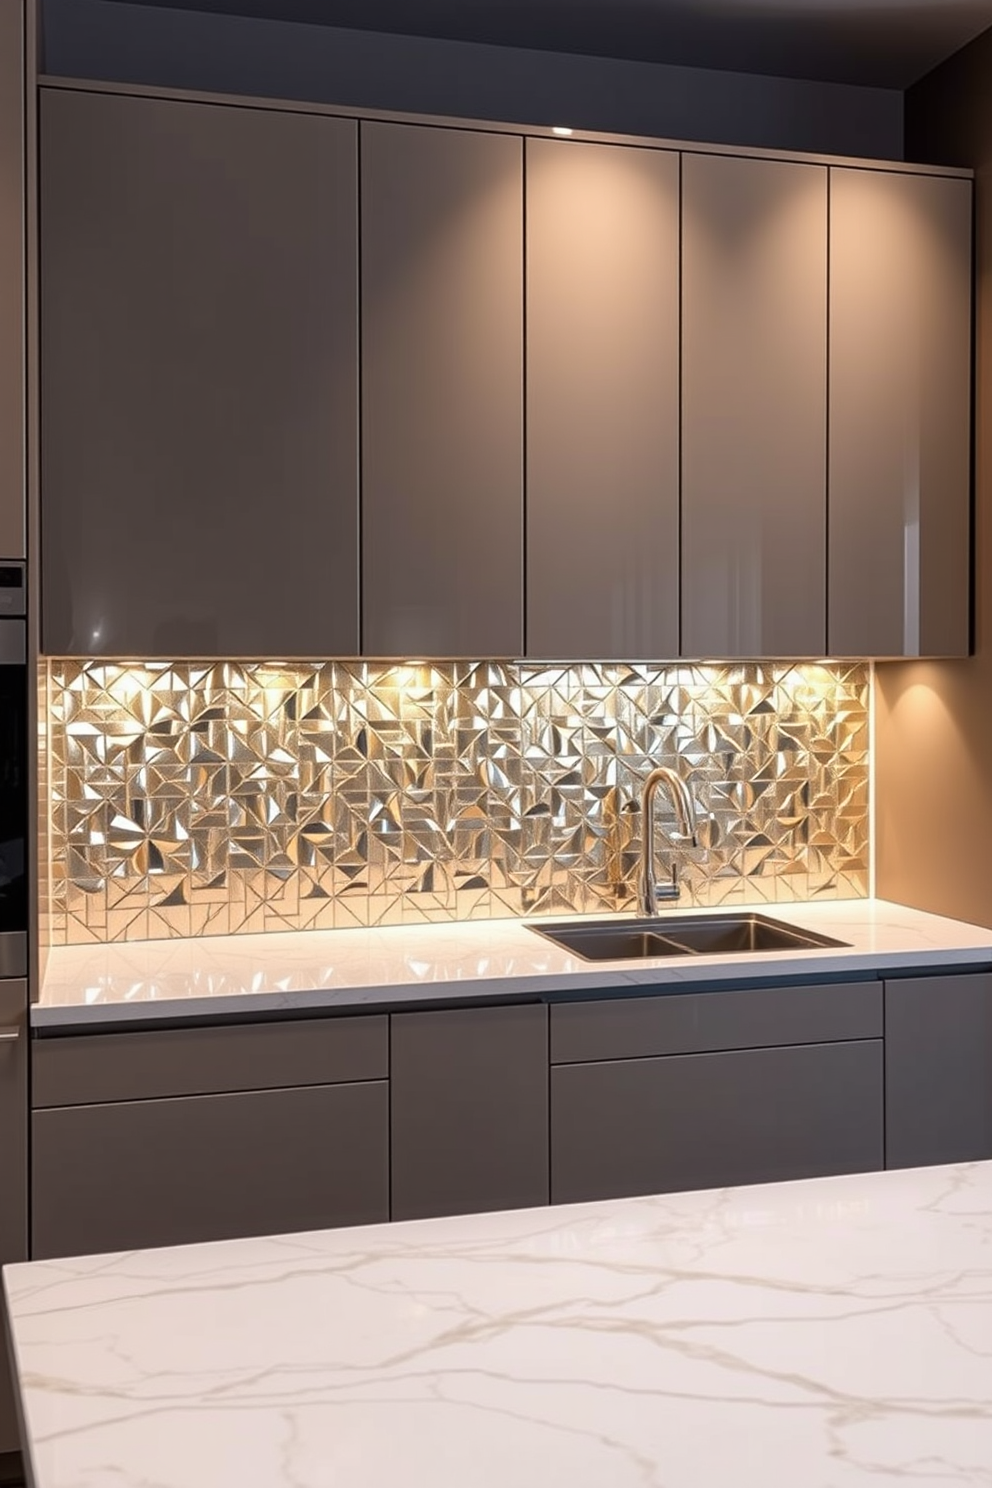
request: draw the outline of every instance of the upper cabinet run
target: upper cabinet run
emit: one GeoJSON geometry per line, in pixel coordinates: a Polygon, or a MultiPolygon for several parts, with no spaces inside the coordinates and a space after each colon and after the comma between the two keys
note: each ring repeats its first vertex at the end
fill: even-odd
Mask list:
{"type": "Polygon", "coordinates": [[[24,56],[23,7],[19,0],[0,0],[0,559],[25,557],[25,328],[24,305],[25,274],[24,247],[24,56]]]}
{"type": "Polygon", "coordinates": [[[971,355],[972,276],[971,259],[972,184],[969,180],[840,168],[831,171],[830,258],[829,648],[835,655],[930,656],[967,654],[969,648],[971,355]]]}
{"type": "Polygon", "coordinates": [[[527,336],[527,651],[530,656],[567,659],[675,657],[679,641],[679,155],[658,150],[530,138],[526,145],[527,336]]]}
{"type": "MultiPolygon", "coordinates": [[[[46,84],[40,100],[41,513],[43,648],[47,653],[141,657],[369,657],[652,661],[966,654],[969,645],[972,181],[959,175],[551,137],[433,122],[374,120],[46,84]]],[[[19,156],[0,127],[0,190],[17,199],[0,232],[0,559],[23,552],[23,362],[19,156]]],[[[20,94],[4,70],[20,34],[0,0],[0,110],[14,128],[20,94]]]]}
{"type": "Polygon", "coordinates": [[[523,649],[523,143],[520,137],[426,126],[368,122],[361,124],[362,479],[363,652],[375,656],[518,656],[523,649]]]}
{"type": "Polygon", "coordinates": [[[688,154],[683,157],[682,526],[682,654],[706,658],[820,656],[825,653],[826,528],[827,170],[813,164],[688,154]]]}
{"type": "Polygon", "coordinates": [[[352,654],[358,650],[357,317],[357,124],[343,119],[138,97],[45,89],[40,103],[43,648],[52,653],[154,656],[352,654]]]}

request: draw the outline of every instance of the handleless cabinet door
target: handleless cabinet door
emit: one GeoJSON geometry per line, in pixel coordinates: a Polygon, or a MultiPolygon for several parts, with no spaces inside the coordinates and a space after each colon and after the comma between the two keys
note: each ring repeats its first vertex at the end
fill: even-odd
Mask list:
{"type": "Polygon", "coordinates": [[[673,152],[531,138],[526,145],[527,335],[527,648],[530,656],[568,659],[676,657],[679,641],[679,156],[673,152]]]}
{"type": "MultiPolygon", "coordinates": [[[[27,1014],[27,988],[25,982],[0,983],[0,1266],[27,1259],[28,1249],[27,1014]]],[[[19,1443],[5,1337],[5,1322],[0,1316],[0,1455],[18,1450],[19,1443]]],[[[3,1305],[0,1289],[0,1312],[3,1305]]]]}
{"type": "Polygon", "coordinates": [[[831,171],[829,558],[829,649],[833,655],[967,655],[969,644],[972,247],[972,182],[965,180],[838,168],[831,171]]]}
{"type": "Polygon", "coordinates": [[[363,653],[372,656],[518,656],[523,644],[522,352],[523,273],[522,140],[510,136],[441,128],[371,122],[361,124],[363,653]]]}
{"type": "Polygon", "coordinates": [[[548,1010],[537,1005],[428,1010],[391,1016],[391,1218],[406,1219],[543,1205],[548,1202],[548,1010]]]}
{"type": "Polygon", "coordinates": [[[697,658],[821,656],[825,648],[827,275],[827,170],[812,164],[687,154],[683,158],[683,304],[682,653],[697,658]]]}
{"type": "Polygon", "coordinates": [[[886,1166],[896,1168],[992,1159],[992,977],[986,973],[943,977],[895,979],[885,982],[886,1166]]]}
{"type": "Polygon", "coordinates": [[[24,315],[25,277],[24,246],[24,41],[22,0],[0,0],[0,559],[25,557],[25,411],[24,368],[25,362],[24,315]]]}
{"type": "Polygon", "coordinates": [[[357,336],[357,126],[350,120],[192,102],[42,90],[40,119],[43,647],[47,652],[150,656],[250,656],[355,654],[358,645],[357,336]]]}

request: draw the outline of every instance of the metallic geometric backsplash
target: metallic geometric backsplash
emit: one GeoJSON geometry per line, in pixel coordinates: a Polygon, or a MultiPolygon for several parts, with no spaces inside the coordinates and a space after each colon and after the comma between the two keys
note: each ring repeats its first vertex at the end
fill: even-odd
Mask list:
{"type": "MultiPolygon", "coordinates": [[[[703,847],[680,854],[685,903],[863,897],[869,890],[869,668],[865,665],[550,665],[458,662],[412,666],[368,662],[144,664],[52,659],[46,663],[48,753],[41,776],[50,806],[48,932],[52,944],[634,908],[640,831],[639,782],[655,763],[678,764],[706,821],[703,847]]],[[[659,820],[672,821],[659,796],[659,820]]]]}

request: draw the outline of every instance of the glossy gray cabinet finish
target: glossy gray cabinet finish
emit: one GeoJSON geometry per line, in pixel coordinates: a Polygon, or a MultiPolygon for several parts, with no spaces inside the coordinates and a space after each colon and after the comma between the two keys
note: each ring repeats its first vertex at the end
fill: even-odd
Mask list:
{"type": "Polygon", "coordinates": [[[373,1080],[388,1078],[388,1017],[374,1015],[137,1032],[36,1038],[32,1046],[32,1104],[38,1108],[373,1080]]]}
{"type": "Polygon", "coordinates": [[[683,155],[682,526],[682,655],[700,658],[823,656],[825,652],[827,284],[827,170],[813,164],[689,154],[683,155]]]}
{"type": "Polygon", "coordinates": [[[550,139],[528,139],[525,154],[527,295],[527,655],[565,659],[677,657],[679,644],[679,276],[680,269],[679,156],[674,152],[550,139]]]}
{"type": "Polygon", "coordinates": [[[882,1169],[883,1163],[883,1080],[881,1040],[556,1066],[551,1072],[551,1201],[568,1202],[882,1169]]]}
{"type": "MultiPolygon", "coordinates": [[[[0,1266],[28,1259],[28,1135],[27,1130],[28,1078],[27,985],[20,981],[2,981],[0,985],[0,1035],[17,1030],[17,1040],[0,1039],[0,1266]]],[[[3,1320],[0,1316],[0,1454],[17,1451],[19,1443],[3,1320]]],[[[3,1305],[0,1289],[0,1310],[3,1305]]]]}
{"type": "Polygon", "coordinates": [[[881,1038],[883,1029],[882,984],[874,982],[808,986],[756,987],[730,991],[688,992],[639,997],[616,997],[554,1005],[550,1008],[550,1057],[553,1064],[622,1059],[795,1044],[881,1038]]]}
{"type": "Polygon", "coordinates": [[[372,656],[518,657],[523,648],[523,227],[522,140],[510,136],[414,125],[362,122],[361,132],[363,653],[372,656]]]}
{"type": "Polygon", "coordinates": [[[396,1014],[391,1017],[391,1125],[392,1219],[403,1219],[541,1205],[548,1203],[548,1064],[547,1009],[541,1005],[504,1006],[396,1014]]]}
{"type": "Polygon", "coordinates": [[[22,0],[0,0],[0,559],[25,557],[25,304],[24,41],[22,0]]]}
{"type": "Polygon", "coordinates": [[[895,1168],[992,1159],[992,975],[972,975],[891,980],[885,983],[886,1123],[886,1166],[895,1168]]]}
{"type": "Polygon", "coordinates": [[[35,1258],[287,1232],[388,1220],[388,1084],[379,1082],[161,1100],[149,1100],[36,1111],[32,1118],[32,1254],[35,1258]]]}
{"type": "Polygon", "coordinates": [[[99,655],[263,657],[352,654],[358,649],[357,322],[357,125],[344,119],[210,104],[42,89],[40,107],[43,648],[49,652],[99,655]]]}
{"type": "Polygon", "coordinates": [[[969,649],[972,248],[972,182],[964,180],[838,168],[831,170],[830,315],[829,652],[833,655],[965,655],[969,649]]]}

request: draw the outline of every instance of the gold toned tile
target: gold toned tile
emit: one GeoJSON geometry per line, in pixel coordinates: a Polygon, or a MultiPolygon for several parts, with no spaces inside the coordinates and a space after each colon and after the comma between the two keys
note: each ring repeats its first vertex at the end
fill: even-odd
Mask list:
{"type": "Polygon", "coordinates": [[[42,902],[51,942],[385,923],[520,913],[598,912],[634,905],[638,859],[640,780],[654,762],[680,763],[702,812],[713,812],[722,827],[719,845],[682,863],[687,899],[698,904],[867,892],[869,673],[864,665],[548,665],[456,662],[406,666],[377,662],[147,664],[50,660],[42,665],[41,687],[49,702],[39,735],[43,828],[38,857],[47,886],[42,902]]]}

